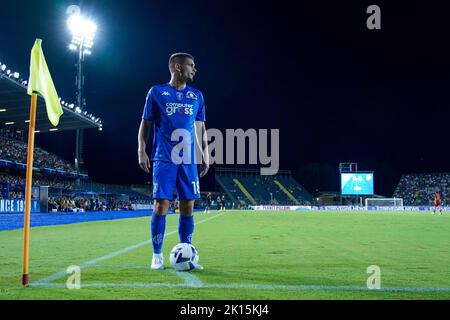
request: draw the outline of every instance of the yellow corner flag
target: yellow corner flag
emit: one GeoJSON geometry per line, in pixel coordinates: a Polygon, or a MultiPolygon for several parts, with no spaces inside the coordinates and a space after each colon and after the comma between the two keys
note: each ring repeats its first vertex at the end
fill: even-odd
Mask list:
{"type": "Polygon", "coordinates": [[[30,71],[30,75],[28,83],[28,94],[39,93],[44,97],[48,117],[50,121],[54,126],[58,125],[60,116],[64,114],[55,88],[50,74],[47,65],[41,46],[42,39],[36,39],[31,52],[30,71]]]}
{"type": "Polygon", "coordinates": [[[23,256],[23,261],[22,284],[25,288],[29,282],[29,249],[30,227],[31,203],[32,179],[32,175],[34,147],[34,140],[36,116],[37,98],[39,92],[44,98],[48,117],[51,123],[55,126],[59,124],[59,119],[63,112],[60,102],[48,69],[41,46],[42,39],[37,38],[31,52],[30,71],[30,75],[28,87],[28,93],[31,97],[29,125],[26,174],[25,197],[24,221],[23,256]]]}

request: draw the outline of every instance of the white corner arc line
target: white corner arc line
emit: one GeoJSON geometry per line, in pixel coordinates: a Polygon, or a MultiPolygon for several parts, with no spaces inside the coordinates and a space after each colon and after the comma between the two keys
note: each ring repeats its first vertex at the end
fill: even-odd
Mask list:
{"type": "MultiPolygon", "coordinates": [[[[98,258],[84,262],[79,265],[81,269],[94,265],[99,262],[110,259],[138,248],[151,243],[151,239],[150,239],[128,247],[119,250],[98,258]]],[[[33,282],[33,284],[47,284],[52,281],[59,279],[67,275],[66,270],[60,271],[53,274],[43,279],[33,282]]],[[[209,221],[225,214],[226,213],[220,213],[216,215],[202,220],[193,225],[198,225],[205,222],[209,221]]],[[[177,233],[179,231],[175,230],[165,234],[167,236],[177,233]]]]}

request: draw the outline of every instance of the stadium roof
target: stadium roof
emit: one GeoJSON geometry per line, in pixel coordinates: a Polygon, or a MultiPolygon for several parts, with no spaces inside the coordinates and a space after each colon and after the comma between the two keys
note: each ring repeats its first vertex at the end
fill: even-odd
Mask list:
{"type": "MultiPolygon", "coordinates": [[[[27,92],[27,81],[20,79],[19,74],[8,69],[5,64],[0,62],[0,126],[6,126],[10,125],[15,128],[28,129],[29,123],[30,103],[31,99],[27,92]]],[[[73,104],[70,104],[62,100],[61,104],[64,112],[57,127],[53,126],[48,119],[44,100],[42,96],[38,95],[37,111],[36,116],[36,131],[44,132],[55,131],[71,130],[85,128],[96,128],[102,131],[102,124],[100,119],[82,110],[73,104]]]]}

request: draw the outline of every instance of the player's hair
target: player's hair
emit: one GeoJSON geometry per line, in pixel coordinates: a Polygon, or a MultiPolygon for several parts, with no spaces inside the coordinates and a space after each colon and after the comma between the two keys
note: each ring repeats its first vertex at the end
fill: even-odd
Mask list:
{"type": "Polygon", "coordinates": [[[175,53],[171,55],[169,59],[169,68],[170,72],[174,72],[175,71],[174,67],[176,63],[181,63],[185,62],[185,60],[189,58],[193,60],[194,60],[194,58],[191,54],[187,53],[175,53]]]}

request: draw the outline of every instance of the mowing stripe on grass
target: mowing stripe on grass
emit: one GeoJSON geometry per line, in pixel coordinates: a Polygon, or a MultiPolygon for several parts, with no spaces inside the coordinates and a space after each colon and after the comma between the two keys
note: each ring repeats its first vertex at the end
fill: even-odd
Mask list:
{"type": "MultiPolygon", "coordinates": [[[[322,290],[329,291],[369,291],[392,292],[450,292],[450,288],[411,287],[383,287],[380,289],[369,289],[363,286],[340,286],[318,285],[275,285],[253,284],[211,284],[193,285],[189,283],[174,284],[164,283],[89,283],[87,284],[82,284],[80,288],[97,287],[119,287],[142,288],[168,287],[171,288],[182,287],[211,288],[234,289],[246,289],[269,290],[279,290],[302,291],[322,290]]],[[[65,287],[65,284],[49,283],[33,283],[32,287],[65,287]]]]}
{"type": "MultiPolygon", "coordinates": [[[[102,261],[107,260],[120,255],[141,247],[148,244],[151,244],[151,239],[134,245],[124,248],[106,255],[80,264],[79,266],[81,269],[89,267],[94,265],[102,261]]],[[[38,283],[44,284],[61,278],[67,275],[66,270],[60,271],[45,278],[34,282],[34,284],[40,284],[38,283]]],[[[209,221],[223,215],[224,213],[219,213],[214,216],[204,219],[194,224],[197,225],[209,221]]],[[[169,232],[164,236],[168,236],[178,232],[178,230],[173,231],[169,232]]]]}

